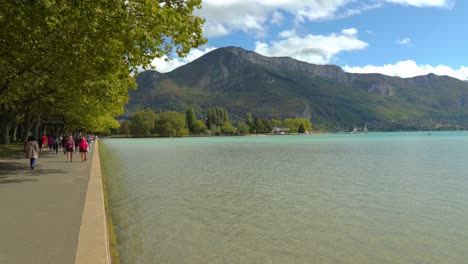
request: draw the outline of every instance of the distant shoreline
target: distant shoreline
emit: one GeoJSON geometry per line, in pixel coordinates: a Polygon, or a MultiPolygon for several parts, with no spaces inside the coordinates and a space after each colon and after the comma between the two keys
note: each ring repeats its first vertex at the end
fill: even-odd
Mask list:
{"type": "Polygon", "coordinates": [[[448,132],[464,132],[468,130],[437,130],[433,131],[427,130],[403,130],[401,131],[372,131],[366,132],[354,132],[356,133],[348,132],[315,132],[307,134],[292,133],[286,134],[258,134],[236,135],[215,135],[217,136],[209,135],[192,135],[180,137],[171,137],[149,136],[129,136],[119,135],[107,136],[104,138],[202,138],[223,137],[253,137],[276,136],[304,136],[325,135],[327,134],[332,135],[336,135],[338,134],[345,135],[349,134],[352,135],[372,133],[400,133],[404,132],[409,133],[425,133],[448,132]]]}
{"type": "Polygon", "coordinates": [[[273,136],[309,136],[313,135],[330,134],[335,134],[337,133],[321,132],[315,132],[307,134],[305,133],[301,134],[297,133],[281,134],[257,134],[235,135],[193,135],[178,137],[172,137],[150,136],[130,136],[118,135],[106,136],[106,138],[199,138],[204,137],[202,138],[221,137],[252,137],[273,136]]]}

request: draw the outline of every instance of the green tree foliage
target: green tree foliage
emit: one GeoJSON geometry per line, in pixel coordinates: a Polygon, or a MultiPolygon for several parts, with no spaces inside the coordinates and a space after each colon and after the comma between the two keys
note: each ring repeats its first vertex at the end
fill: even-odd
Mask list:
{"type": "Polygon", "coordinates": [[[148,109],[134,113],[131,123],[130,127],[130,131],[132,135],[143,136],[149,136],[151,135],[153,131],[155,126],[156,115],[151,109],[148,109]]]}
{"type": "Polygon", "coordinates": [[[285,127],[289,128],[289,129],[291,133],[297,133],[300,126],[302,124],[304,128],[304,131],[311,131],[312,129],[312,125],[310,120],[302,118],[293,118],[295,119],[290,118],[288,119],[284,119],[282,123],[282,126],[285,127]]]}
{"type": "Polygon", "coordinates": [[[124,120],[120,123],[120,127],[119,131],[121,135],[126,135],[128,137],[130,134],[130,122],[128,120],[124,120]]]}
{"type": "Polygon", "coordinates": [[[229,116],[226,109],[223,107],[212,107],[208,109],[207,113],[207,117],[206,126],[212,131],[217,128],[221,128],[224,123],[229,121],[229,116]]]}
{"type": "Polygon", "coordinates": [[[254,121],[253,120],[252,115],[251,113],[247,113],[246,116],[246,121],[245,121],[246,123],[249,127],[249,133],[255,133],[254,121]]]}
{"type": "Polygon", "coordinates": [[[207,134],[207,128],[204,122],[200,120],[195,120],[193,124],[193,134],[198,135],[202,135],[207,134]]]}
{"type": "Polygon", "coordinates": [[[303,123],[301,123],[298,129],[298,133],[305,133],[305,131],[306,131],[303,123]]]}
{"type": "Polygon", "coordinates": [[[241,135],[246,135],[250,133],[250,129],[248,125],[245,123],[239,123],[237,129],[238,133],[241,135]]]}
{"type": "Polygon", "coordinates": [[[272,127],[280,127],[282,125],[282,121],[277,119],[272,119],[271,122],[272,127]]]}
{"type": "Polygon", "coordinates": [[[236,132],[236,128],[229,122],[224,122],[224,123],[221,127],[221,133],[227,135],[234,135],[236,132]]]}
{"type": "Polygon", "coordinates": [[[25,123],[20,127],[27,129],[39,125],[44,115],[62,115],[69,130],[78,128],[94,131],[102,131],[109,127],[119,127],[113,117],[123,112],[123,105],[128,101],[128,90],[136,86],[134,76],[140,67],[146,69],[154,58],[171,55],[173,51],[180,56],[185,56],[192,47],[198,47],[207,41],[202,36],[203,19],[192,14],[196,9],[201,7],[201,0],[170,1],[138,0],[123,1],[119,0],[72,1],[54,0],[22,1],[4,0],[0,6],[0,88],[0,119],[2,126],[7,128],[18,120],[25,123]]]}
{"type": "Polygon", "coordinates": [[[254,119],[254,125],[255,133],[259,134],[266,133],[264,132],[265,128],[261,119],[257,116],[255,116],[254,119]]]}
{"type": "Polygon", "coordinates": [[[187,136],[189,133],[186,122],[184,114],[172,111],[168,111],[170,112],[165,112],[157,114],[155,122],[155,133],[163,137],[176,137],[187,136]]]}
{"type": "Polygon", "coordinates": [[[266,119],[261,119],[257,116],[256,115],[253,121],[253,125],[249,128],[251,129],[251,133],[262,134],[270,133],[272,130],[273,129],[271,121],[266,119]]]}
{"type": "Polygon", "coordinates": [[[194,134],[194,124],[197,119],[195,115],[194,109],[191,106],[186,109],[185,116],[188,129],[191,134],[194,134]]]}

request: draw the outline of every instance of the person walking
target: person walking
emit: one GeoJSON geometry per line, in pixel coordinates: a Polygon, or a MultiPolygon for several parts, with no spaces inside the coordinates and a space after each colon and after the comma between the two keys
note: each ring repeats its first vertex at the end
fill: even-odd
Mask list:
{"type": "Polygon", "coordinates": [[[38,158],[38,154],[40,149],[38,144],[34,138],[33,136],[29,136],[28,139],[27,143],[25,145],[25,150],[26,158],[29,158],[30,160],[30,165],[31,169],[34,169],[36,159],[38,158]]]}
{"type": "Polygon", "coordinates": [[[67,162],[72,162],[73,153],[75,149],[75,142],[72,135],[70,135],[68,140],[66,144],[67,160],[67,162]]]}
{"type": "Polygon", "coordinates": [[[58,139],[59,145],[58,146],[60,150],[62,148],[62,144],[63,140],[62,142],[63,138],[61,134],[58,139]]]}
{"type": "Polygon", "coordinates": [[[92,151],[91,149],[93,141],[91,136],[89,134],[87,138],[88,146],[88,152],[91,153],[92,151]]]}
{"type": "Polygon", "coordinates": [[[81,153],[81,158],[82,162],[87,161],[88,143],[85,137],[86,136],[82,136],[79,147],[80,155],[81,153]]]}
{"type": "Polygon", "coordinates": [[[63,149],[63,154],[66,154],[66,150],[67,136],[64,134],[61,141],[62,151],[63,149]]]}
{"type": "Polygon", "coordinates": [[[51,152],[53,151],[53,147],[54,139],[52,136],[49,136],[48,139],[48,147],[50,152],[51,152]]]}
{"type": "Polygon", "coordinates": [[[53,142],[53,151],[57,152],[55,153],[58,154],[59,145],[60,145],[59,139],[55,136],[54,135],[53,142]]]}
{"type": "Polygon", "coordinates": [[[74,139],[75,145],[75,153],[77,153],[79,149],[79,147],[81,140],[81,135],[74,138],[76,139],[74,139]]]}
{"type": "Polygon", "coordinates": [[[46,147],[47,143],[47,136],[44,134],[42,137],[42,142],[40,151],[41,149],[41,151],[46,147]]]}

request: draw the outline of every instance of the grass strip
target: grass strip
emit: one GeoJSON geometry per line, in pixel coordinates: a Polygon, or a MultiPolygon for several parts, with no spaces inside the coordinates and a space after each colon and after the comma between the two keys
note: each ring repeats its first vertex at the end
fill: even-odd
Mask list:
{"type": "Polygon", "coordinates": [[[118,249],[117,239],[110,211],[108,197],[106,179],[105,175],[101,169],[102,176],[104,200],[105,208],[108,233],[109,245],[110,252],[111,258],[111,263],[114,264],[120,264],[120,258],[119,254],[118,249]]]}
{"type": "Polygon", "coordinates": [[[24,147],[23,143],[11,143],[13,144],[8,144],[0,145],[0,158],[21,158],[23,155],[24,157],[24,147]]]}

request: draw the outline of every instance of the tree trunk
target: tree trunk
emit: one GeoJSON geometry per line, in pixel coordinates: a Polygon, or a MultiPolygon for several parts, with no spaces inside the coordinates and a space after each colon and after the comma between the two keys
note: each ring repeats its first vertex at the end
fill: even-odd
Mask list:
{"type": "Polygon", "coordinates": [[[26,113],[25,119],[23,123],[22,130],[22,136],[23,142],[27,141],[28,137],[32,134],[31,131],[34,125],[34,121],[33,121],[30,113],[28,113],[27,115],[26,113]]]}
{"type": "Polygon", "coordinates": [[[39,138],[41,135],[39,130],[40,128],[40,124],[41,126],[40,122],[34,121],[33,136],[36,140],[39,140],[39,138]]]}
{"type": "Polygon", "coordinates": [[[18,141],[17,140],[18,123],[16,120],[13,124],[12,140],[14,142],[18,141]]]}
{"type": "Polygon", "coordinates": [[[1,144],[10,144],[10,139],[9,135],[10,127],[10,122],[4,117],[2,117],[1,120],[1,144]]]}

